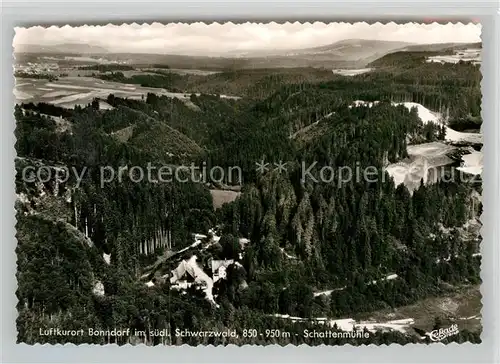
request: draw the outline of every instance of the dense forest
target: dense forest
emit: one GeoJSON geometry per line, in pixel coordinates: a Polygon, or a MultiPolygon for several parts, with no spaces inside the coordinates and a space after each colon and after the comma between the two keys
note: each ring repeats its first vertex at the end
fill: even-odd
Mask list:
{"type": "MultiPolygon", "coordinates": [[[[397,105],[393,102],[417,102],[446,116],[444,122],[460,130],[480,127],[480,70],[470,63],[442,64],[421,62],[421,53],[396,53],[375,61],[378,71],[352,77],[338,76],[324,70],[233,70],[199,78],[163,72],[126,77],[119,71],[98,76],[103,79],[190,93],[188,101],[150,93],[141,101],[107,95],[106,102],[114,108],[101,111],[98,100],[70,110],[44,103],[16,105],[16,162],[18,285],[18,342],[59,343],[62,338],[40,335],[39,328],[60,327],[76,330],[89,327],[101,330],[129,328],[148,332],[145,336],[79,336],[63,338],[73,343],[222,344],[371,344],[431,342],[415,332],[377,331],[364,338],[304,338],[303,330],[320,330],[314,320],[293,322],[278,316],[345,318],[414,304],[422,300],[457,294],[480,284],[479,234],[470,234],[465,228],[481,214],[480,185],[460,180],[423,184],[412,193],[402,184],[396,185],[383,167],[408,158],[407,145],[444,141],[444,126],[421,121],[416,110],[397,105]],[[237,166],[242,170],[241,180],[223,179],[223,185],[242,189],[237,198],[214,211],[212,191],[215,183],[135,181],[131,166],[148,166],[180,168],[186,165],[227,168],[237,166]],[[174,290],[168,280],[149,288],[142,279],[144,274],[157,283],[161,277],[156,272],[167,272],[183,259],[197,253],[199,261],[232,259],[240,264],[228,266],[227,277],[214,283],[215,306],[198,289],[174,290]],[[321,167],[332,167],[332,182],[340,179],[338,167],[376,167],[377,181],[349,180],[344,183],[319,183],[301,178],[301,163],[318,166],[310,169],[311,176],[319,177],[321,167]],[[177,330],[237,330],[238,338],[181,338],[172,334],[177,330]],[[215,227],[221,239],[206,249],[191,248],[194,234],[210,235],[215,227]],[[262,332],[276,328],[290,333],[290,337],[243,337],[248,328],[262,332]],[[254,164],[259,161],[288,163],[286,171],[257,172],[254,164]],[[125,178],[103,182],[102,168],[128,167],[125,178]],[[355,100],[381,101],[371,107],[351,107],[355,100]],[[162,337],[148,333],[155,330],[167,330],[172,336],[162,337]],[[60,170],[71,171],[64,180],[53,178],[60,170]],[[220,94],[237,95],[242,99],[222,98],[220,94]],[[322,290],[333,290],[328,296],[315,294],[322,290]],[[70,127],[61,128],[61,117],[70,127]],[[103,292],[95,293],[97,283],[103,292]]],[[[464,329],[445,340],[480,342],[480,330],[464,329]]],[[[454,321],[437,317],[427,330],[447,327],[454,321]]]]}

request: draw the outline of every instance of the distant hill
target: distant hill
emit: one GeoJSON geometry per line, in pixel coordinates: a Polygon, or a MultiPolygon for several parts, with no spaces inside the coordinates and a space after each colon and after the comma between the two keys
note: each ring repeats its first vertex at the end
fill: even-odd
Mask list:
{"type": "Polygon", "coordinates": [[[361,67],[386,54],[404,47],[411,46],[411,43],[403,42],[372,40],[354,39],[343,40],[327,45],[316,47],[301,49],[273,50],[260,50],[244,52],[232,52],[226,55],[226,57],[234,57],[237,59],[244,59],[255,67],[274,67],[280,64],[284,67],[322,67],[326,68],[361,67]]]}
{"type": "Polygon", "coordinates": [[[339,57],[351,56],[351,55],[359,53],[363,49],[365,50],[370,49],[378,51],[383,51],[387,49],[396,49],[411,45],[413,43],[403,42],[372,40],[357,39],[346,39],[331,44],[308,48],[273,50],[259,50],[243,52],[229,52],[227,56],[254,57],[277,56],[292,56],[315,55],[327,55],[339,57]]]}
{"type": "Polygon", "coordinates": [[[302,68],[309,67],[330,69],[339,68],[362,68],[374,61],[394,52],[438,52],[470,48],[480,48],[482,43],[469,43],[413,44],[404,42],[358,39],[347,39],[323,46],[301,49],[275,50],[257,50],[244,52],[238,51],[230,52],[220,56],[206,55],[194,56],[173,54],[147,53],[113,53],[102,47],[93,45],[71,43],[46,46],[31,44],[18,45],[15,50],[16,53],[45,54],[64,54],[101,55],[112,61],[124,61],[137,66],[151,66],[155,64],[167,65],[172,68],[183,68],[220,70],[278,68],[302,68]]]}
{"type": "Polygon", "coordinates": [[[429,44],[408,46],[389,53],[369,63],[368,66],[377,68],[390,67],[398,67],[405,64],[404,68],[420,66],[429,57],[443,55],[451,55],[458,51],[469,49],[482,49],[482,43],[440,43],[438,44],[429,44]]]}
{"type": "Polygon", "coordinates": [[[437,52],[451,50],[459,50],[471,48],[476,49],[482,48],[482,43],[446,43],[428,44],[424,44],[412,45],[399,49],[399,51],[420,52],[437,52]]]}
{"type": "Polygon", "coordinates": [[[322,61],[327,62],[355,62],[359,65],[367,65],[374,61],[394,52],[451,52],[457,50],[472,48],[482,48],[482,43],[448,43],[426,44],[415,44],[404,42],[357,39],[347,39],[328,45],[311,48],[294,50],[283,52],[282,56],[290,57],[294,59],[301,60],[300,59],[318,63],[322,61]]]}
{"type": "Polygon", "coordinates": [[[65,43],[63,44],[50,45],[28,44],[20,44],[15,47],[15,53],[55,53],[62,54],[60,53],[77,54],[97,54],[108,53],[108,49],[98,46],[86,44],[72,43],[65,43]]]}
{"type": "Polygon", "coordinates": [[[378,54],[385,54],[391,51],[412,45],[411,43],[390,41],[371,40],[359,39],[347,39],[328,45],[318,47],[310,48],[288,52],[288,55],[327,55],[345,60],[359,60],[373,57],[378,54]]]}
{"type": "Polygon", "coordinates": [[[252,51],[243,53],[234,52],[230,54],[242,63],[243,60],[254,67],[275,67],[280,64],[283,67],[322,67],[327,68],[344,67],[348,68],[363,67],[369,65],[373,62],[395,52],[450,52],[456,50],[471,48],[481,48],[481,43],[449,43],[427,44],[415,44],[404,42],[376,40],[356,39],[346,39],[327,45],[316,47],[301,49],[252,51]]]}

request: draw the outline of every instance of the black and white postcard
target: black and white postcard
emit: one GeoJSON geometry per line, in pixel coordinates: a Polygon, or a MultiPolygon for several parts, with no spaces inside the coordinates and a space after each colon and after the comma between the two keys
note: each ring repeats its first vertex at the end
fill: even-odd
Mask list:
{"type": "Polygon", "coordinates": [[[481,106],[481,25],[477,23],[366,23],[362,22],[176,23],[16,27],[13,45],[14,55],[16,143],[17,341],[25,344],[212,345],[345,345],[481,342],[481,236],[483,149],[481,106]]]}

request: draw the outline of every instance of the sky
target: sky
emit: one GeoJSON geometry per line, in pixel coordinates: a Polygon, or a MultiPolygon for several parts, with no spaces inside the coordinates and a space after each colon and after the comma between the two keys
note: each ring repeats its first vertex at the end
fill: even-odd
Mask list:
{"type": "Polygon", "coordinates": [[[135,23],[119,25],[85,26],[72,27],[68,25],[61,27],[52,26],[47,28],[38,26],[28,28],[16,27],[13,45],[15,50],[17,45],[24,44],[52,45],[66,43],[80,43],[103,47],[113,52],[163,53],[174,54],[201,55],[262,50],[278,50],[307,48],[331,44],[344,39],[362,39],[399,41],[417,43],[480,42],[481,26],[473,23],[423,24],[414,23],[398,24],[392,22],[384,24],[378,23],[370,24],[364,23],[283,23],[250,23],[234,24],[230,22],[221,24],[217,23],[206,24],[199,22],[190,24],[182,23],[169,23],[165,25],[157,23],[139,25],[135,23]]]}

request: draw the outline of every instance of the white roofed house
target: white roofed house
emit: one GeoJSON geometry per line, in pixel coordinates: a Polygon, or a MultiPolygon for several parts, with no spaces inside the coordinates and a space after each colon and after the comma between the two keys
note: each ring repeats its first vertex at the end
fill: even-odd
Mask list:
{"type": "Polygon", "coordinates": [[[172,275],[170,279],[170,283],[172,284],[172,288],[177,289],[186,289],[190,287],[195,281],[196,276],[193,273],[192,269],[189,269],[185,261],[181,261],[177,267],[171,271],[172,275]]]}
{"type": "Polygon", "coordinates": [[[193,258],[181,261],[175,269],[171,271],[171,275],[170,282],[173,287],[180,288],[188,288],[196,282],[197,275],[195,269],[196,262],[193,258]]]}
{"type": "Polygon", "coordinates": [[[214,283],[218,281],[220,279],[226,279],[227,275],[227,267],[235,262],[233,261],[235,260],[228,260],[224,259],[226,260],[212,260],[211,263],[212,275],[214,283]]]}
{"type": "Polygon", "coordinates": [[[171,271],[170,283],[172,284],[172,289],[186,289],[194,284],[200,286],[205,293],[208,300],[213,303],[216,304],[213,297],[212,291],[213,285],[213,281],[203,270],[197,263],[197,256],[193,255],[190,259],[181,261],[175,269],[171,271]]]}

